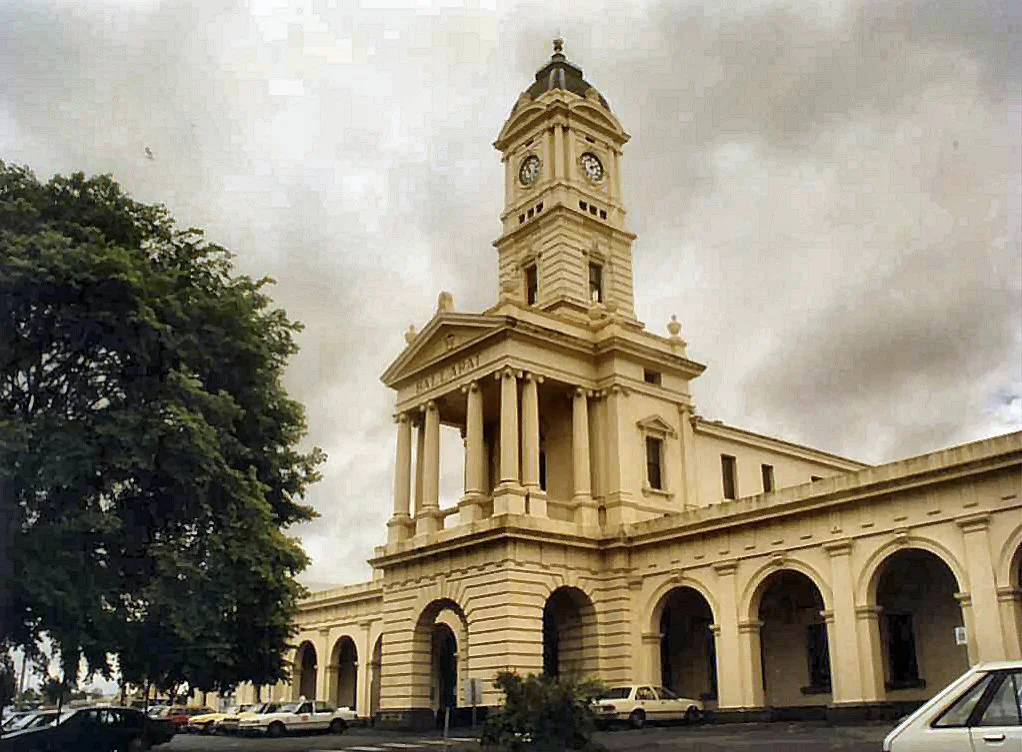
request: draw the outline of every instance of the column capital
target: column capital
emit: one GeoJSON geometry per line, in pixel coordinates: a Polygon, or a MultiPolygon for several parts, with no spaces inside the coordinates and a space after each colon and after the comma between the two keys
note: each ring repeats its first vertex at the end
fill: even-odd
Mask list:
{"type": "Polygon", "coordinates": [[[478,391],[480,387],[478,381],[474,380],[469,383],[470,384],[465,385],[460,388],[461,393],[467,393],[471,392],[474,393],[478,391]]]}
{"type": "Polygon", "coordinates": [[[980,512],[963,517],[956,520],[957,525],[961,528],[964,534],[983,531],[989,528],[991,516],[989,512],[980,512]]]}
{"type": "Polygon", "coordinates": [[[1015,602],[1022,603],[1022,588],[1011,587],[1010,586],[996,589],[997,599],[1000,602],[1015,602]]]}
{"type": "Polygon", "coordinates": [[[507,366],[494,373],[494,379],[496,380],[516,378],[521,373],[517,371],[509,366],[507,366]]]}
{"type": "Polygon", "coordinates": [[[544,383],[545,378],[541,375],[531,372],[527,371],[523,373],[523,378],[526,383],[534,382],[538,385],[544,383]]]}
{"type": "Polygon", "coordinates": [[[585,398],[593,396],[593,392],[581,386],[576,386],[569,391],[569,398],[585,398]]]}
{"type": "Polygon", "coordinates": [[[630,388],[626,386],[618,384],[614,384],[606,390],[610,395],[617,396],[627,397],[631,392],[630,388]]]}
{"type": "Polygon", "coordinates": [[[962,608],[971,607],[972,603],[972,598],[971,593],[963,592],[955,592],[954,595],[955,600],[959,603],[962,608]]]}
{"type": "Polygon", "coordinates": [[[833,624],[835,619],[834,610],[820,610],[819,613],[820,617],[823,618],[824,622],[828,624],[833,624]]]}
{"type": "Polygon", "coordinates": [[[855,615],[858,620],[877,620],[884,610],[882,607],[875,605],[860,605],[855,607],[855,615]]]}
{"type": "Polygon", "coordinates": [[[659,632],[645,632],[641,634],[641,639],[644,644],[658,644],[663,637],[663,634],[659,632]]]}
{"type": "Polygon", "coordinates": [[[717,574],[722,577],[735,575],[734,574],[737,568],[738,562],[736,558],[712,563],[712,567],[717,574]]]}
{"type": "Polygon", "coordinates": [[[753,620],[738,621],[738,630],[740,634],[747,634],[758,633],[764,625],[764,621],[757,619],[753,620]]]}

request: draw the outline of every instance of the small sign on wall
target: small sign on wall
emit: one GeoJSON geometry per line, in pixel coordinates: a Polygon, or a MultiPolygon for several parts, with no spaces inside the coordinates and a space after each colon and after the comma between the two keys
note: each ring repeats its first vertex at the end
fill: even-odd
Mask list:
{"type": "Polygon", "coordinates": [[[477,678],[471,678],[463,683],[463,705],[468,706],[480,705],[483,701],[483,679],[477,678]]]}
{"type": "Polygon", "coordinates": [[[954,627],[955,644],[958,646],[967,646],[967,636],[966,629],[964,626],[954,627]]]}

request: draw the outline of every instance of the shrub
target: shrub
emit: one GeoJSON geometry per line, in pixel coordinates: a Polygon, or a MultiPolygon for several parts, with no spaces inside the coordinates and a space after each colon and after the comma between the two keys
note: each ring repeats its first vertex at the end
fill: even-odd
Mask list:
{"type": "Polygon", "coordinates": [[[524,679],[515,672],[505,671],[497,674],[494,685],[506,695],[503,706],[489,716],[483,730],[482,747],[503,752],[560,752],[568,749],[595,752],[604,748],[591,739],[596,726],[590,703],[604,690],[602,683],[595,681],[573,681],[529,674],[524,679]]]}

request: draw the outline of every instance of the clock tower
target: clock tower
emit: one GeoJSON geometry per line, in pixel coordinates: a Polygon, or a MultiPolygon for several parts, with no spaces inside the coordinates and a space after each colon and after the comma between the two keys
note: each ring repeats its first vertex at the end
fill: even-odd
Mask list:
{"type": "Polygon", "coordinates": [[[581,321],[612,313],[622,323],[635,323],[632,272],[632,244],[636,236],[625,228],[625,212],[621,196],[620,151],[629,138],[601,93],[584,79],[582,70],[565,58],[561,39],[555,39],[552,58],[536,73],[534,82],[520,95],[494,144],[505,166],[505,195],[501,237],[494,243],[499,252],[500,298],[581,321]]]}

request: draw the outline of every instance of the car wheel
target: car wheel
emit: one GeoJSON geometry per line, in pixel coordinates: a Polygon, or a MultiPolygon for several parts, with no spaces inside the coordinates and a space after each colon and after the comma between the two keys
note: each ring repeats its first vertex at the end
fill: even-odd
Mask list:
{"type": "Polygon", "coordinates": [[[343,733],[347,729],[347,725],[344,720],[340,719],[334,719],[331,723],[329,729],[331,733],[335,734],[339,734],[343,733]]]}
{"type": "Polygon", "coordinates": [[[201,726],[200,733],[207,735],[212,734],[214,730],[214,722],[209,722],[201,726]]]}
{"type": "Polygon", "coordinates": [[[697,723],[701,720],[701,712],[696,706],[690,706],[685,713],[685,722],[690,725],[697,723]]]}
{"type": "Polygon", "coordinates": [[[135,738],[128,741],[123,748],[124,752],[146,752],[150,746],[146,740],[142,738],[135,738]]]}
{"type": "Polygon", "coordinates": [[[645,724],[646,718],[644,711],[636,709],[629,716],[629,723],[633,728],[638,729],[642,728],[645,724]]]}
{"type": "Polygon", "coordinates": [[[285,728],[283,724],[279,722],[273,722],[269,727],[267,732],[269,737],[273,738],[277,738],[283,736],[285,728]]]}

